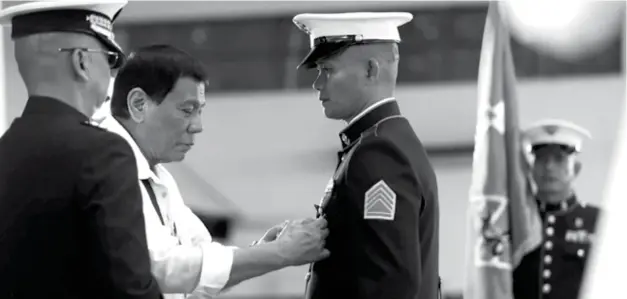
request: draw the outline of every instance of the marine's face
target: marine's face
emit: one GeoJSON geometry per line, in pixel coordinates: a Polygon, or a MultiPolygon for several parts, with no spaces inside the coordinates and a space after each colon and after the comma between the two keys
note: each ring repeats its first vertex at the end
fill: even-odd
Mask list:
{"type": "Polygon", "coordinates": [[[313,84],[313,88],[318,91],[320,101],[321,101],[326,117],[339,120],[347,120],[358,114],[361,106],[363,106],[363,97],[362,97],[365,74],[366,71],[363,65],[355,62],[351,63],[345,58],[345,53],[317,62],[318,77],[313,84]]]}
{"type": "Polygon", "coordinates": [[[164,163],[183,160],[187,152],[191,149],[194,144],[194,135],[202,132],[202,110],[205,104],[204,88],[204,84],[189,78],[180,78],[172,90],[158,106],[154,101],[149,101],[152,106],[146,114],[143,122],[137,125],[143,127],[140,131],[145,139],[143,143],[147,148],[147,155],[160,163],[164,163]]]}
{"type": "Polygon", "coordinates": [[[577,174],[576,164],[577,164],[575,155],[566,151],[558,145],[548,145],[534,151],[534,157],[532,171],[533,176],[539,192],[544,193],[551,193],[564,192],[570,189],[571,185],[577,174]]]}

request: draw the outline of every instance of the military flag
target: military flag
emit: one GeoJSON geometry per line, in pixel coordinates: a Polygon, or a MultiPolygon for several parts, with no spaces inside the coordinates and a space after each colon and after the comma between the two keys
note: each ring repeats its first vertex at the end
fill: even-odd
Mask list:
{"type": "Polygon", "coordinates": [[[527,163],[524,158],[519,129],[517,104],[515,88],[516,80],[508,33],[501,19],[498,9],[498,2],[490,2],[484,31],[478,81],[478,110],[473,161],[473,173],[470,191],[469,216],[469,231],[467,241],[466,277],[464,295],[464,299],[513,299],[512,286],[512,271],[524,255],[537,247],[541,241],[541,223],[528,179],[527,163]]]}

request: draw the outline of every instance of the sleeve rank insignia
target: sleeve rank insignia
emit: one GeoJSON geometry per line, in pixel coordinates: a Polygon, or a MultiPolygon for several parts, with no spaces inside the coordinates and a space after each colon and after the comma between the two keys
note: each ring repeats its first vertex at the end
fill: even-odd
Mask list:
{"type": "Polygon", "coordinates": [[[384,220],[394,220],[396,207],[396,194],[382,179],[366,191],[364,198],[364,219],[369,220],[369,219],[384,220]]]}

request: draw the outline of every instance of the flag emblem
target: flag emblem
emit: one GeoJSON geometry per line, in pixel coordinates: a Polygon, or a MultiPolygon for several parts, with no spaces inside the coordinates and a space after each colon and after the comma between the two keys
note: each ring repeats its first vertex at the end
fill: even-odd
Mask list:
{"type": "Polygon", "coordinates": [[[479,239],[476,243],[475,255],[475,265],[478,267],[490,267],[500,269],[511,269],[511,260],[508,254],[511,247],[511,243],[509,231],[503,231],[506,226],[504,222],[508,220],[505,213],[507,208],[507,198],[500,196],[480,196],[473,199],[471,203],[475,210],[475,214],[480,215],[478,226],[478,231],[480,232],[479,239]]]}
{"type": "Polygon", "coordinates": [[[364,198],[364,219],[394,220],[395,216],[396,200],[396,194],[382,179],[366,191],[364,198]]]}

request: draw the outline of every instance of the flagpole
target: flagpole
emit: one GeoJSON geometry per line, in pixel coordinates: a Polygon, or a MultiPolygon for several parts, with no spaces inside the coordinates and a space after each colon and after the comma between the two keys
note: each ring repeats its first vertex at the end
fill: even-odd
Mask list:
{"type": "MultiPolygon", "coordinates": [[[[5,49],[8,45],[7,44],[5,30],[7,30],[3,27],[4,28],[0,28],[0,136],[2,136],[8,127],[8,122],[7,120],[8,116],[7,93],[7,89],[6,66],[7,66],[5,49]]],[[[0,0],[0,8],[4,8],[5,2],[0,0]]]]}

